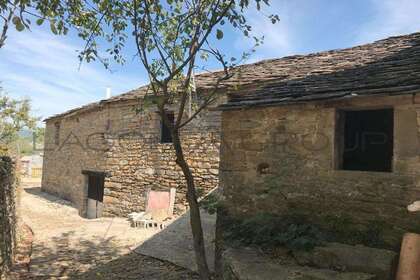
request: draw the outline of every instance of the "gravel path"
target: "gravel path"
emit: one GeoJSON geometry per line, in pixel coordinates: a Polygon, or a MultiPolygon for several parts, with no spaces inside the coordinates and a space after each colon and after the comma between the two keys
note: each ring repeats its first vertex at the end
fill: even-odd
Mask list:
{"type": "Polygon", "coordinates": [[[152,230],[146,230],[131,228],[128,222],[121,218],[104,218],[92,220],[83,219],[78,214],[77,210],[68,202],[41,192],[39,186],[33,183],[25,183],[21,195],[21,204],[20,215],[25,223],[31,227],[34,233],[30,271],[30,279],[196,279],[195,275],[170,263],[164,262],[132,252],[130,248],[135,248],[156,233],[152,230]]]}

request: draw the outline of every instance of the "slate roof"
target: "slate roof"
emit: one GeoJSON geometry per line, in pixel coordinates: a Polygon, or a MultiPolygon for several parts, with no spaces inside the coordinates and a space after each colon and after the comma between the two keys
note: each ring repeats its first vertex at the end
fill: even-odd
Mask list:
{"type": "MultiPolygon", "coordinates": [[[[257,63],[242,65],[235,68],[233,77],[223,83],[220,87],[228,91],[228,102],[218,107],[222,109],[229,109],[248,106],[291,103],[365,95],[385,94],[394,95],[420,93],[420,32],[408,35],[392,37],[369,44],[350,48],[316,53],[307,55],[299,55],[261,61],[257,63]]],[[[142,98],[148,89],[146,85],[136,90],[56,115],[48,119],[72,115],[84,111],[94,109],[109,103],[142,98]]],[[[217,78],[222,72],[215,72],[195,75],[196,87],[198,92],[213,88],[217,78]]]]}
{"type": "Polygon", "coordinates": [[[420,93],[420,32],[409,35],[389,38],[369,44],[346,49],[323,52],[307,55],[292,56],[273,60],[268,60],[253,64],[244,66],[237,78],[228,82],[232,84],[242,82],[244,90],[235,91],[229,94],[228,102],[221,106],[222,109],[249,106],[289,103],[367,95],[383,94],[396,95],[414,93],[420,93]]]}

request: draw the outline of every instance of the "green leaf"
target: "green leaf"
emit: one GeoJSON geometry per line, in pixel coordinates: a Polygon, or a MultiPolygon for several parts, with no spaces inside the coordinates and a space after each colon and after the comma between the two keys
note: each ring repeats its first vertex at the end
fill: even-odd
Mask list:
{"type": "Polygon", "coordinates": [[[44,19],[42,18],[40,18],[36,20],[36,24],[38,25],[42,25],[44,21],[44,19]]]}
{"type": "Polygon", "coordinates": [[[216,37],[219,41],[220,40],[222,39],[224,35],[222,30],[218,29],[217,28],[216,37]]]}
{"type": "Polygon", "coordinates": [[[25,28],[23,24],[21,22],[20,24],[16,25],[16,30],[20,32],[24,30],[25,28]]]}
{"type": "Polygon", "coordinates": [[[25,28],[25,27],[20,18],[16,16],[14,17],[13,17],[12,21],[15,26],[16,30],[20,32],[24,30],[25,28]]]}
{"type": "Polygon", "coordinates": [[[12,20],[12,22],[15,26],[16,25],[21,22],[20,18],[18,16],[14,16],[12,20]]]}

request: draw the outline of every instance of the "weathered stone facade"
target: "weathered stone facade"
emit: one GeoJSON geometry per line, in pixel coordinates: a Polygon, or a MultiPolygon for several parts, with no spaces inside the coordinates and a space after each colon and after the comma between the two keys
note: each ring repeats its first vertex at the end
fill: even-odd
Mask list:
{"type": "Polygon", "coordinates": [[[222,115],[222,135],[220,184],[225,194],[229,215],[240,218],[245,218],[256,213],[269,213],[278,215],[299,214],[322,226],[328,227],[333,220],[344,218],[356,228],[370,228],[380,224],[384,241],[391,246],[397,246],[404,231],[420,232],[420,214],[408,213],[406,206],[420,199],[420,163],[419,159],[420,123],[420,97],[415,95],[393,97],[361,97],[338,101],[321,101],[302,104],[224,111],[222,115]],[[337,114],[339,110],[381,108],[394,108],[394,147],[392,172],[373,172],[338,170],[337,165],[337,114]]]}
{"type": "Polygon", "coordinates": [[[16,211],[16,196],[17,194],[15,182],[15,165],[9,157],[0,157],[0,279],[3,279],[4,275],[11,266],[14,254],[14,250],[16,245],[16,226],[17,222],[16,211]]]}
{"type": "MultiPolygon", "coordinates": [[[[218,107],[222,112],[222,128],[219,127],[219,113],[210,111],[198,121],[185,127],[182,135],[188,160],[193,168],[198,184],[206,190],[218,185],[219,145],[221,145],[221,185],[226,195],[229,214],[236,217],[247,217],[256,213],[267,212],[277,214],[300,214],[325,227],[334,222],[344,221],[360,229],[380,228],[383,238],[390,247],[398,244],[404,231],[420,231],[420,214],[407,213],[406,205],[420,199],[419,154],[420,112],[420,32],[409,35],[390,38],[362,46],[301,56],[293,56],[240,66],[232,70],[232,77],[220,83],[219,90],[227,95],[227,102],[218,107]],[[392,109],[392,149],[388,163],[393,166],[391,172],[348,171],[340,168],[338,137],[343,137],[338,119],[340,110],[370,109],[392,109]]],[[[107,172],[104,202],[104,210],[107,215],[124,215],[144,208],[144,196],[148,187],[163,188],[178,186],[177,207],[181,210],[185,196],[182,177],[173,159],[174,155],[170,144],[159,144],[160,122],[154,111],[139,115],[135,113],[136,100],[144,95],[147,87],[105,101],[93,104],[48,119],[46,136],[47,146],[44,163],[43,189],[74,201],[84,214],[86,203],[86,182],[81,170],[89,170],[107,172]],[[96,140],[103,149],[86,149],[96,140]]],[[[221,72],[200,74],[195,77],[197,93],[205,93],[213,88],[221,72]]]]}
{"type": "MultiPolygon", "coordinates": [[[[143,211],[145,206],[145,196],[148,188],[159,189],[167,189],[175,187],[177,191],[175,211],[179,212],[185,209],[185,187],[182,173],[175,162],[172,143],[160,143],[161,125],[159,114],[151,109],[141,113],[135,112],[139,101],[131,100],[119,100],[114,102],[109,102],[102,106],[94,106],[88,110],[81,110],[72,114],[50,118],[46,122],[45,148],[42,189],[73,201],[78,207],[82,216],[86,215],[86,206],[87,194],[86,179],[81,171],[86,170],[106,173],[104,196],[104,214],[108,216],[123,216],[134,211],[143,211]]],[[[181,133],[185,153],[196,179],[197,186],[207,192],[218,185],[218,175],[220,136],[220,112],[202,112],[201,117],[185,126],[181,133]]]]}

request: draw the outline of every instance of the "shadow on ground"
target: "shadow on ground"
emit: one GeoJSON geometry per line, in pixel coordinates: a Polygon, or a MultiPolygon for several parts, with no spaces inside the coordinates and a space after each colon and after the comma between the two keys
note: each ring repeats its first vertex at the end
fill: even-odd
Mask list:
{"type": "MultiPolygon", "coordinates": [[[[168,226],[163,230],[157,233],[133,250],[130,253],[112,260],[105,264],[101,264],[91,268],[86,272],[76,275],[71,279],[175,279],[199,279],[198,275],[194,272],[196,268],[191,229],[189,223],[189,213],[186,213],[168,226]]],[[[202,221],[205,239],[205,243],[209,266],[213,269],[214,257],[214,242],[215,216],[202,211],[202,221]]]]}
{"type": "Polygon", "coordinates": [[[123,248],[119,248],[112,238],[102,238],[98,236],[94,241],[86,239],[76,234],[75,231],[70,231],[59,235],[61,236],[51,238],[48,242],[40,243],[35,243],[32,249],[33,252],[30,265],[30,275],[36,279],[52,279],[55,277],[61,277],[81,274],[98,265],[110,262],[113,259],[123,254],[123,248]]]}
{"type": "Polygon", "coordinates": [[[68,279],[120,279],[122,280],[129,279],[166,280],[199,279],[198,275],[186,269],[173,264],[150,257],[135,253],[134,251],[130,253],[109,262],[105,264],[99,265],[91,269],[84,273],[77,275],[73,275],[68,279]]]}
{"type": "MultiPolygon", "coordinates": [[[[124,220],[116,227],[113,221],[89,220],[88,222],[80,218],[76,210],[71,203],[41,191],[40,187],[28,187],[23,189],[28,196],[23,196],[23,201],[28,210],[25,218],[34,228],[34,239],[30,269],[30,277],[21,279],[168,279],[198,279],[197,275],[193,272],[196,268],[191,231],[188,213],[178,218],[163,230],[159,231],[133,228],[129,229],[129,224],[124,220]],[[109,231],[112,225],[113,230],[112,237],[109,231]],[[136,238],[142,235],[146,238],[136,238]],[[126,237],[131,237],[128,243],[126,237]]],[[[215,217],[202,211],[202,219],[209,264],[212,268],[214,260],[214,231],[215,217]]]]}
{"type": "MultiPolygon", "coordinates": [[[[135,252],[170,262],[193,271],[197,271],[197,267],[195,259],[191,229],[189,211],[187,213],[181,216],[163,230],[159,232],[147,240],[134,250],[135,252]]],[[[216,216],[208,214],[208,213],[202,210],[201,213],[202,224],[204,235],[204,239],[208,262],[210,270],[214,271],[214,251],[215,229],[216,216]]]]}

